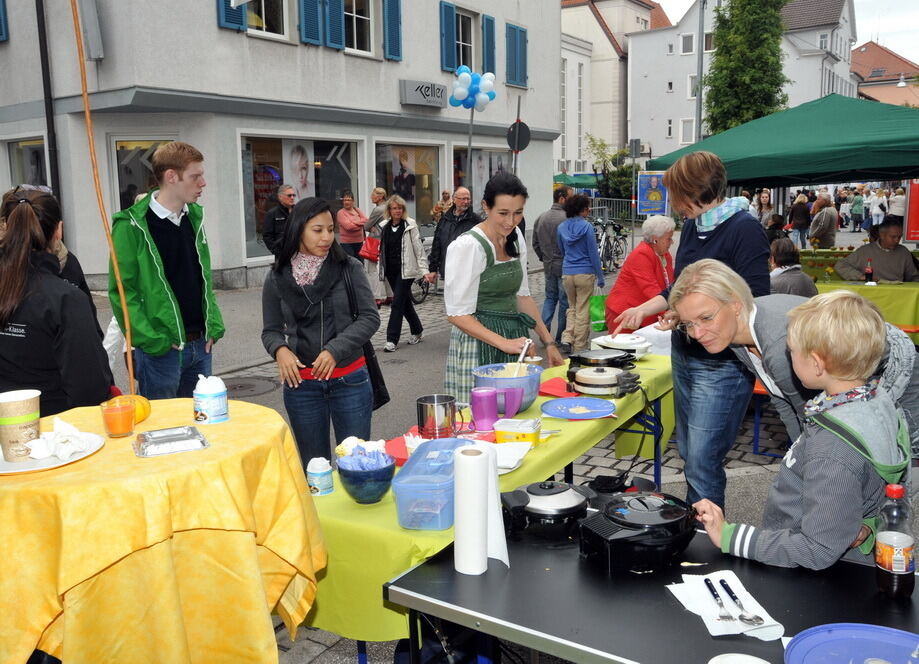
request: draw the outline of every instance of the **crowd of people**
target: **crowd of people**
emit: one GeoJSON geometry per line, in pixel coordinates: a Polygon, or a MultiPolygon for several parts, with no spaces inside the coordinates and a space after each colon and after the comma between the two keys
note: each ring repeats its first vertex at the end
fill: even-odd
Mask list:
{"type": "MultiPolygon", "coordinates": [[[[869,549],[885,483],[904,479],[909,460],[919,449],[919,379],[912,342],[863,298],[846,290],[817,296],[813,280],[802,272],[798,247],[804,238],[831,247],[840,218],[876,228],[876,239],[836,264],[842,277],[860,279],[869,260],[879,279],[918,280],[912,256],[902,245],[902,191],[841,190],[836,203],[828,193],[796,194],[786,217],[777,214],[768,189],[752,197],[728,197],[725,165],[712,153],[696,152],[681,157],[662,177],[672,205],[684,220],[676,256],[671,255],[675,226],[673,218],[654,215],[643,222],[641,242],[626,260],[606,300],[606,322],[612,335],[652,325],[670,331],[677,446],[683,461],[688,496],[714,544],[731,553],[776,565],[821,568],[869,549]],[[723,465],[750,400],[755,377],[764,383],[793,442],[770,493],[761,526],[730,523],[724,516],[726,478],[723,465]],[[795,240],[766,232],[791,226],[795,240]]],[[[481,195],[482,217],[472,211],[472,193],[464,186],[443,194],[429,254],[403,197],[375,187],[369,216],[360,211],[350,190],[343,193],[340,208],[316,196],[298,200],[293,186],[282,185],[264,221],[263,238],[275,257],[262,292],[264,348],[277,365],[285,406],[302,460],[331,455],[330,436],[370,438],[374,396],[365,348],[381,324],[380,303],[392,297],[383,351],[396,352],[407,322],[409,346],[421,342],[425,331],[409,294],[415,280],[444,281],[444,310],[451,327],[444,374],[445,392],[468,402],[475,366],[516,360],[534,334],[542,344],[549,366],[563,365],[565,354],[588,348],[591,322],[587,302],[605,282],[589,212],[590,200],[564,187],[554,191],[552,207],[535,220],[532,245],[546,276],[546,298],[540,312],[529,289],[527,241],[520,227],[529,194],[523,181],[503,170],[488,181],[481,195]]],[[[151,159],[157,188],[113,216],[112,237],[121,282],[110,269],[109,293],[118,327],[131,330],[138,391],[149,398],[190,397],[198,375],[211,375],[213,347],[226,332],[214,289],[200,197],[206,185],[203,154],[186,143],[160,145],[151,159]],[[123,317],[119,291],[123,289],[129,317],[123,317]]],[[[4,194],[0,210],[0,390],[40,388],[42,416],[101,402],[116,390],[87,286],[76,257],[63,246],[61,210],[50,190],[22,185],[4,194]]]]}

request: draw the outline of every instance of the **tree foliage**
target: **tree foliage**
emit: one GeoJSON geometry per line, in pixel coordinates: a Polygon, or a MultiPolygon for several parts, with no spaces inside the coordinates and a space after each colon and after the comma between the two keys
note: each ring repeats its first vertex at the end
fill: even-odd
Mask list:
{"type": "Polygon", "coordinates": [[[727,0],[723,5],[715,9],[714,50],[708,74],[704,76],[706,123],[709,134],[715,134],[783,109],[789,97],[783,91],[783,86],[790,81],[783,74],[781,41],[784,28],[781,11],[788,0],[727,0]]]}
{"type": "Polygon", "coordinates": [[[632,177],[632,169],[627,160],[628,153],[626,149],[616,150],[606,141],[587,133],[587,151],[594,165],[593,170],[597,180],[597,187],[600,197],[607,198],[623,198],[627,199],[631,197],[632,177]]]}

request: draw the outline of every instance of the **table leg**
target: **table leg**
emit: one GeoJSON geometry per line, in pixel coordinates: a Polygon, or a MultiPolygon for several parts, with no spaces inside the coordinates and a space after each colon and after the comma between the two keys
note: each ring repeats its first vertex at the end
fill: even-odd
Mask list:
{"type": "Polygon", "coordinates": [[[356,640],[357,650],[357,660],[358,664],[368,664],[366,645],[366,641],[356,640]]]}
{"type": "Polygon", "coordinates": [[[657,399],[652,402],[652,408],[656,422],[656,426],[654,430],[654,481],[659,491],[661,487],[661,475],[662,441],[663,427],[661,407],[661,400],[657,399]]]}
{"type": "Polygon", "coordinates": [[[419,633],[419,612],[410,608],[409,613],[409,660],[410,664],[421,664],[420,642],[419,633]]]}
{"type": "Polygon", "coordinates": [[[573,462],[566,464],[564,471],[564,482],[569,484],[573,484],[573,462]]]}
{"type": "Polygon", "coordinates": [[[477,660],[477,664],[492,664],[495,662],[500,662],[500,646],[497,638],[480,632],[477,638],[478,642],[477,647],[478,651],[477,660]]]}

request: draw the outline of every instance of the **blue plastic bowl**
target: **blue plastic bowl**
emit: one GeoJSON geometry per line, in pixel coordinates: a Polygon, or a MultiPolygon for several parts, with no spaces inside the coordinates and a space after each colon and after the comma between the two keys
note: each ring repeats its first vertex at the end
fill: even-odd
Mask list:
{"type": "MultiPolygon", "coordinates": [[[[531,406],[538,395],[540,380],[543,367],[536,365],[525,364],[526,374],[519,377],[497,377],[490,375],[499,372],[505,368],[505,364],[491,364],[478,367],[473,370],[474,382],[474,387],[493,387],[498,389],[514,387],[523,387],[523,399],[518,412],[522,412],[531,406]]],[[[504,401],[504,396],[499,390],[498,399],[498,411],[501,415],[505,414],[504,401]]]]}
{"type": "Polygon", "coordinates": [[[389,489],[391,485],[395,470],[395,462],[382,468],[371,470],[349,470],[342,467],[338,468],[339,480],[346,491],[358,504],[370,504],[379,502],[389,489]]]}

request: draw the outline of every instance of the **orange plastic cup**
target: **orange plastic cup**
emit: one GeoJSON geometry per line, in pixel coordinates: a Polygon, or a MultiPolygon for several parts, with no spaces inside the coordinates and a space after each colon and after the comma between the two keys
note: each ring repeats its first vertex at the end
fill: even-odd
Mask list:
{"type": "Polygon", "coordinates": [[[104,425],[106,432],[109,437],[123,437],[131,435],[133,433],[135,421],[135,406],[132,400],[117,397],[101,404],[102,416],[104,425]]]}

